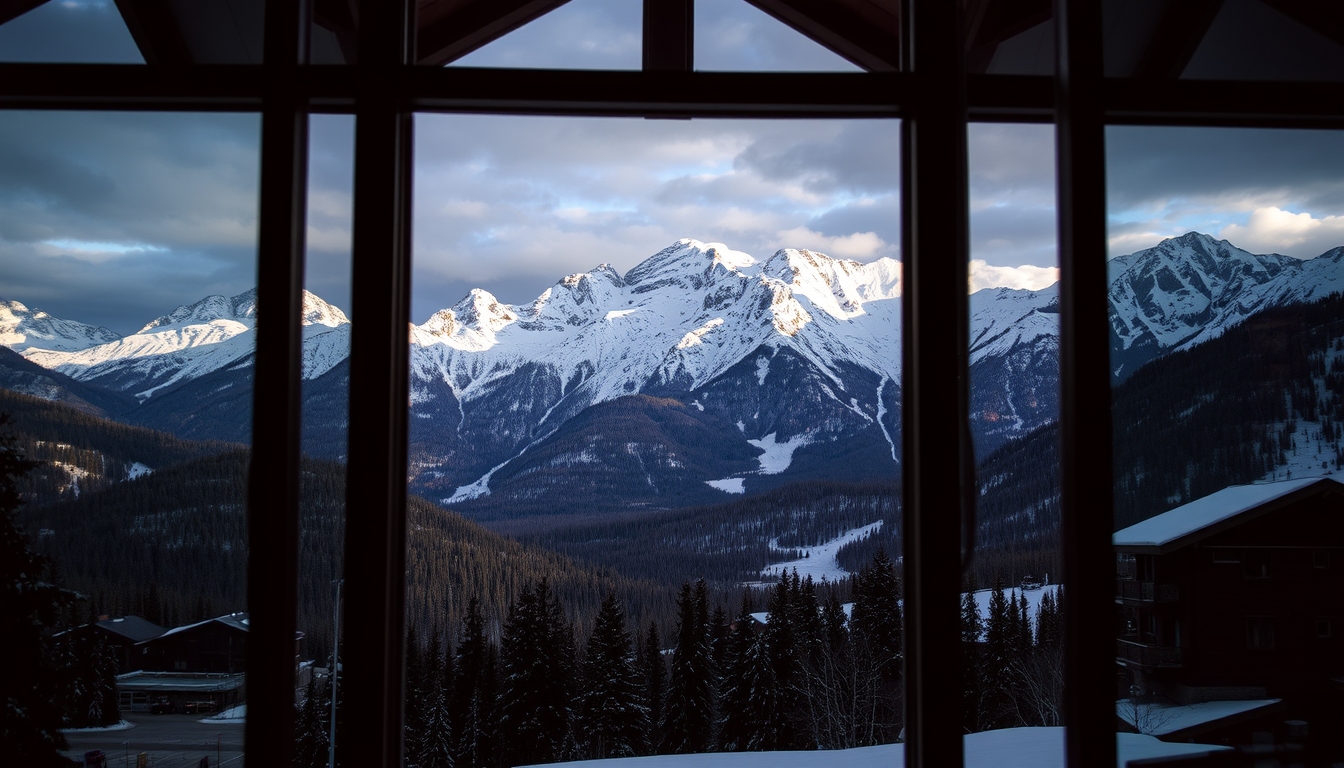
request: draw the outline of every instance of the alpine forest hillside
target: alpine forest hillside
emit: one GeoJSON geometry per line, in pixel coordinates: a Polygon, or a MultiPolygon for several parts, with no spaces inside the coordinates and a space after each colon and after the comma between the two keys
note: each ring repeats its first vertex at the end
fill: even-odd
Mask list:
{"type": "MultiPolygon", "coordinates": [[[[1231,328],[1217,338],[1146,363],[1113,390],[1115,531],[1233,485],[1344,472],[1344,295],[1336,293],[1316,302],[1268,309],[1231,328]]],[[[978,549],[972,580],[982,587],[997,574],[1010,581],[1032,574],[1058,571],[1059,494],[1058,485],[1058,425],[1050,423],[996,450],[979,464],[978,549]]],[[[849,567],[879,545],[894,549],[885,526],[879,535],[841,551],[840,562],[849,567]]]]}
{"type": "MultiPolygon", "coordinates": [[[[247,527],[245,508],[249,455],[245,447],[187,442],[162,433],[108,422],[65,406],[2,392],[4,408],[14,415],[9,428],[21,450],[42,462],[24,478],[22,525],[35,537],[38,550],[53,560],[61,585],[88,596],[90,616],[136,614],[167,627],[246,609],[247,527]],[[131,478],[125,468],[151,461],[158,466],[131,478]]],[[[510,606],[526,587],[546,578],[577,629],[589,627],[605,595],[616,594],[635,619],[670,621],[673,595],[667,588],[575,562],[562,555],[501,536],[421,498],[408,500],[408,623],[425,627],[458,627],[470,600],[477,599],[489,627],[496,633],[510,606]]],[[[333,579],[340,577],[344,546],[344,464],[306,458],[302,464],[299,628],[307,634],[310,654],[320,657],[330,651],[333,579]]]]}

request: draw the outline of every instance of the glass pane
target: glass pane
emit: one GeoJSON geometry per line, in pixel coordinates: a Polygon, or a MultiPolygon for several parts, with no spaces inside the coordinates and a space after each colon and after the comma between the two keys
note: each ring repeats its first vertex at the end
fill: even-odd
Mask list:
{"type": "MultiPolygon", "coordinates": [[[[410,620],[416,669],[429,669],[450,645],[459,672],[484,647],[497,648],[495,678],[475,671],[467,691],[499,712],[496,748],[517,764],[556,758],[556,735],[569,727],[585,758],[663,752],[858,746],[894,742],[900,729],[899,352],[899,124],[891,121],[664,121],[420,115],[417,120],[410,440],[410,620]],[[525,670],[529,632],[560,624],[575,628],[573,647],[543,647],[547,675],[525,670]],[[530,721],[536,690],[548,701],[571,701],[574,719],[525,731],[508,724],[530,721]],[[749,696],[751,675],[775,675],[780,715],[772,716],[749,696]],[[600,707],[623,703],[639,712],[635,727],[603,721],[600,707]],[[606,727],[625,729],[619,741],[597,739],[606,727]],[[596,674],[618,668],[619,685],[596,674]]],[[[435,692],[422,687],[409,712],[428,720],[435,692]]],[[[407,741],[424,746],[424,730],[407,741]]]]}
{"type": "Polygon", "coordinates": [[[743,0],[696,0],[694,13],[695,69],[706,71],[862,71],[857,66],[743,0]]]}
{"type": "Polygon", "coordinates": [[[422,6],[419,18],[418,59],[423,63],[486,67],[555,69],[640,69],[642,64],[642,4],[621,0],[571,0],[499,38],[497,31],[474,20],[471,24],[455,17],[446,4],[422,6]]]}
{"type": "MultiPolygon", "coordinates": [[[[298,628],[306,636],[297,683],[301,689],[296,706],[296,751],[307,764],[326,763],[330,748],[333,656],[339,656],[338,596],[343,594],[346,458],[348,427],[350,322],[342,307],[350,307],[351,281],[351,232],[353,189],[353,117],[348,115],[312,115],[310,123],[307,247],[303,377],[302,450],[298,628]]],[[[355,737],[342,727],[337,736],[341,738],[355,737]]],[[[335,698],[341,700],[340,681],[336,681],[335,698]]]]}
{"type": "MultiPolygon", "coordinates": [[[[144,721],[158,713],[167,735],[150,745],[125,730],[68,732],[69,756],[100,748],[110,753],[148,752],[152,761],[236,758],[242,753],[241,701],[247,636],[245,499],[248,475],[255,306],[259,118],[255,115],[7,112],[0,116],[0,269],[5,287],[0,395],[22,452],[45,463],[22,476],[20,520],[49,559],[49,579],[82,595],[61,616],[54,641],[79,676],[66,705],[66,726],[144,721]]],[[[39,695],[60,702],[60,686],[42,685],[39,695]]]]}
{"type": "Polygon", "coordinates": [[[1321,628],[1339,620],[1341,573],[1315,551],[1342,543],[1338,527],[1341,464],[1339,374],[1344,343],[1344,216],[1344,132],[1114,127],[1107,132],[1116,508],[1117,712],[1127,730],[1171,740],[1187,739],[1249,750],[1304,747],[1329,764],[1344,754],[1336,723],[1342,705],[1334,689],[1341,641],[1321,628]]]}
{"type": "Polygon", "coordinates": [[[1105,72],[1108,77],[1227,80],[1298,81],[1344,81],[1344,8],[1336,3],[1297,2],[1286,0],[1227,0],[1223,2],[1168,2],[1164,0],[1110,1],[1105,4],[1104,29],[1105,72]]]}
{"type": "Polygon", "coordinates": [[[1054,55],[1054,26],[1051,2],[1016,2],[1009,0],[978,0],[966,4],[963,27],[967,36],[966,51],[966,69],[970,73],[1053,76],[1055,68],[1054,55]]]}
{"type": "Polygon", "coordinates": [[[50,0],[14,18],[9,18],[4,10],[0,12],[0,61],[17,62],[89,63],[145,63],[139,50],[113,0],[50,0]]]}
{"type": "MultiPolygon", "coordinates": [[[[980,489],[975,553],[963,589],[963,727],[969,732],[1062,726],[1061,566],[1058,505],[1059,327],[1054,127],[1041,125],[971,124],[968,133],[971,250],[970,417],[980,489]]],[[[966,739],[968,751],[981,740],[997,738],[987,735],[966,739]]],[[[1046,731],[1032,731],[1022,738],[1043,738],[1046,731]]]]}

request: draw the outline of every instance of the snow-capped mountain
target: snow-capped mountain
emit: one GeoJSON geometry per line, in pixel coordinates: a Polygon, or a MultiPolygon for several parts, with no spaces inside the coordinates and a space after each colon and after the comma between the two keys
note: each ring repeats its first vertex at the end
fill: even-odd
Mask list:
{"type": "Polygon", "coordinates": [[[1113,259],[1110,265],[1111,280],[1109,290],[1113,374],[1121,380],[1145,362],[1166,351],[1203,342],[1267,307],[1314,300],[1344,289],[1344,248],[1336,248],[1308,261],[1278,254],[1256,255],[1204,234],[1194,232],[1166,240],[1155,247],[1113,259]]]}
{"type": "MultiPolygon", "coordinates": [[[[527,305],[508,305],[479,289],[409,329],[411,370],[410,481],[414,491],[450,503],[509,515],[602,503],[615,508],[699,503],[809,477],[864,479],[895,476],[900,458],[900,263],[886,258],[866,265],[804,250],[783,249],[763,261],[724,246],[687,239],[656,253],[623,275],[607,265],[564,277],[527,305]]],[[[1278,255],[1254,255],[1203,234],[1192,233],[1111,261],[1112,348],[1117,380],[1156,355],[1214,337],[1263,308],[1316,298],[1344,287],[1344,247],[1306,261],[1278,255]]],[[[139,398],[144,423],[163,428],[246,422],[256,293],[229,298],[213,296],[153,320],[128,337],[39,343],[37,333],[6,337],[28,360],[81,382],[139,398]]],[[[1056,418],[1058,410],[1058,295],[1054,286],[1040,291],[989,289],[971,296],[972,421],[979,455],[1056,418]]],[[[341,455],[348,376],[349,321],[339,309],[305,293],[305,429],[315,434],[311,444],[341,455]]],[[[78,323],[50,337],[80,338],[78,323]]]]}
{"type": "MultiPolygon", "coordinates": [[[[412,330],[412,450],[420,483],[454,503],[482,497],[530,466],[528,453],[553,436],[562,437],[561,426],[593,405],[636,394],[676,399],[709,431],[759,456],[748,441],[802,445],[832,443],[854,432],[870,432],[883,450],[871,459],[894,460],[899,370],[899,264],[888,258],[866,265],[800,250],[782,250],[763,262],[719,244],[682,240],[621,275],[607,265],[562,279],[527,306],[507,306],[479,289],[412,330]]],[[[645,445],[635,441],[619,449],[660,466],[641,482],[652,488],[688,464],[663,438],[645,445]]],[[[716,493],[706,482],[730,478],[696,477],[693,485],[706,497],[716,493]]],[[[764,465],[747,464],[748,475],[764,475],[764,465]]],[[[595,455],[592,445],[574,455],[595,455]]]]}
{"type": "Polygon", "coordinates": [[[120,338],[118,334],[104,327],[96,327],[54,317],[39,309],[31,309],[20,302],[0,299],[0,344],[16,352],[22,352],[30,348],[60,351],[74,351],[115,341],[120,338]]]}
{"type": "MultiPolygon", "coordinates": [[[[142,402],[167,388],[240,363],[251,356],[255,343],[256,293],[254,289],[233,297],[211,296],[152,320],[134,334],[110,339],[95,345],[69,350],[29,346],[22,352],[31,361],[85,383],[92,383],[132,394],[142,402]]],[[[348,341],[342,344],[339,337],[348,334],[348,318],[338,309],[305,290],[303,303],[305,338],[316,348],[306,357],[305,374],[317,376],[343,358],[348,341]],[[316,338],[338,332],[332,339],[316,338]]]]}

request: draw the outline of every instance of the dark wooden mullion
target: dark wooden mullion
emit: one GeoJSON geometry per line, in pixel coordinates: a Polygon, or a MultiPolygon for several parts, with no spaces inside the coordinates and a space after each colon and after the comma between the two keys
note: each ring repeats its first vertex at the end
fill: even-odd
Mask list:
{"type": "Polygon", "coordinates": [[[1107,241],[1104,122],[1100,91],[1102,70],[1100,5],[1093,0],[1056,0],[1057,100],[1057,175],[1061,316],[1060,482],[1065,600],[1064,702],[1067,765],[1074,768],[1115,765],[1113,553],[1111,541],[1113,513],[1111,400],[1107,287],[1107,241]]]}
{"type": "Polygon", "coordinates": [[[963,759],[961,690],[948,682],[950,670],[960,669],[961,495],[975,491],[963,486],[961,441],[966,415],[966,375],[968,348],[968,259],[967,130],[957,4],[936,0],[915,0],[911,7],[908,69],[915,79],[916,103],[903,122],[903,364],[903,569],[905,589],[905,764],[914,768],[961,766],[963,759]]]}
{"type": "Polygon", "coordinates": [[[337,735],[341,763],[366,768],[401,768],[402,740],[405,586],[406,425],[408,392],[409,256],[411,147],[411,116],[406,110],[396,84],[409,67],[411,10],[406,0],[361,0],[358,83],[355,111],[354,213],[352,232],[353,270],[349,440],[346,515],[344,615],[352,618],[343,625],[343,703],[351,729],[337,735]]]}
{"type": "Polygon", "coordinates": [[[249,642],[247,648],[247,685],[250,712],[244,731],[248,753],[264,755],[275,765],[289,765],[293,759],[299,540],[301,327],[308,145],[307,101],[297,89],[296,72],[307,29],[301,0],[267,0],[265,55],[273,79],[262,104],[258,244],[257,344],[255,357],[252,444],[247,510],[249,545],[248,578],[249,642]]]}
{"type": "Polygon", "coordinates": [[[644,0],[642,23],[642,66],[644,71],[675,72],[691,72],[694,68],[694,41],[693,36],[694,0],[644,0]]]}

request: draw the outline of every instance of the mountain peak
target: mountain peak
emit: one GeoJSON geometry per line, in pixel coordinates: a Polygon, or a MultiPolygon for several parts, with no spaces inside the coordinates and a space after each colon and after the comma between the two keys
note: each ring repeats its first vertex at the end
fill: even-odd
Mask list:
{"type": "Polygon", "coordinates": [[[137,332],[139,334],[196,324],[205,324],[218,320],[234,320],[251,326],[255,321],[257,298],[257,292],[254,288],[230,298],[219,295],[208,296],[192,304],[180,306],[172,312],[149,322],[137,332]]]}
{"type": "Polygon", "coordinates": [[[650,288],[675,282],[688,284],[698,290],[711,277],[716,267],[722,267],[726,272],[739,273],[756,265],[756,260],[748,254],[732,250],[722,243],[706,243],[688,238],[682,238],[672,245],[660,251],[634,267],[625,274],[624,282],[628,285],[650,288]]]}

